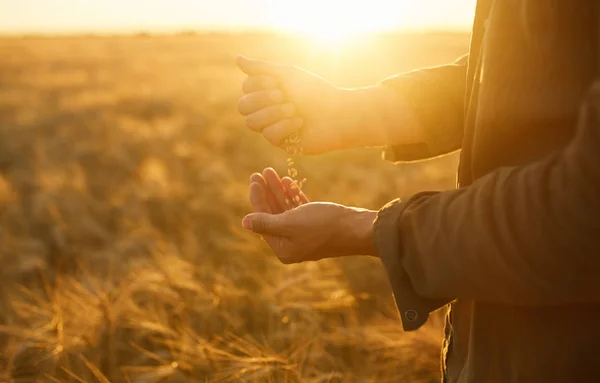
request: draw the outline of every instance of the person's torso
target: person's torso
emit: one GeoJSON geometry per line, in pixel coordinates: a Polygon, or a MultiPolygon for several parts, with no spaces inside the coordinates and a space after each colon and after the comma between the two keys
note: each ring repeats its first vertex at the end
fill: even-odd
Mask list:
{"type": "MultiPolygon", "coordinates": [[[[523,165],[537,160],[565,146],[574,134],[580,104],[596,73],[597,31],[596,0],[479,0],[473,32],[466,102],[465,134],[459,173],[459,186],[466,186],[498,167],[523,165]]],[[[452,305],[452,336],[445,362],[448,382],[539,382],[587,381],[600,363],[600,351],[594,350],[600,340],[600,306],[515,307],[489,303],[458,301],[452,305]]],[[[600,369],[596,378],[600,383],[600,369]]]]}

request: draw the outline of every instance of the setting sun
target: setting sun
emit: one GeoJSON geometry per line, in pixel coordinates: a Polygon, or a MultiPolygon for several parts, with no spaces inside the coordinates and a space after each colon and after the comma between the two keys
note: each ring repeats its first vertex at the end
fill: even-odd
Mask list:
{"type": "Polygon", "coordinates": [[[309,37],[320,42],[333,43],[338,43],[369,34],[406,26],[407,15],[414,15],[415,10],[418,6],[413,3],[398,1],[392,2],[383,0],[367,2],[350,2],[339,0],[324,1],[314,0],[308,0],[297,6],[288,4],[282,5],[274,14],[274,21],[279,28],[309,37]]]}

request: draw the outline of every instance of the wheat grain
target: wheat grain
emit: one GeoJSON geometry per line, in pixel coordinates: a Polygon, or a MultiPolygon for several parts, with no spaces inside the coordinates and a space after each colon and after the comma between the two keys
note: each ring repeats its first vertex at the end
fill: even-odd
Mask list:
{"type": "MultiPolygon", "coordinates": [[[[303,185],[306,181],[306,177],[300,181],[296,179],[298,176],[298,170],[294,167],[295,161],[295,157],[304,153],[301,144],[300,133],[293,133],[284,140],[285,148],[289,156],[287,159],[287,174],[293,181],[291,189],[296,191],[297,193],[292,199],[296,205],[301,204],[300,197],[299,195],[302,189],[303,185]]],[[[289,203],[287,199],[285,203],[289,203]]]]}

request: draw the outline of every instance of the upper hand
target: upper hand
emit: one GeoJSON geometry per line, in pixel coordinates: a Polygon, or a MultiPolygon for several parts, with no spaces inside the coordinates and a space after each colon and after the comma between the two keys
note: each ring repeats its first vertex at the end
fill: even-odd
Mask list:
{"type": "Polygon", "coordinates": [[[305,154],[315,154],[343,148],[345,144],[345,129],[354,118],[351,114],[353,108],[348,106],[349,91],[335,86],[316,75],[294,66],[249,59],[239,56],[236,62],[240,69],[248,75],[243,84],[244,96],[239,100],[238,107],[240,113],[246,116],[247,126],[254,131],[261,132],[270,143],[283,148],[285,138],[301,131],[301,146],[305,154]]]}
{"type": "Polygon", "coordinates": [[[273,169],[265,169],[262,174],[256,173],[251,176],[250,199],[255,212],[244,217],[242,224],[248,230],[262,235],[280,261],[286,264],[346,255],[376,255],[372,237],[372,226],[376,212],[363,209],[352,208],[332,203],[310,203],[302,192],[291,188],[292,180],[286,177],[282,181],[273,169]],[[300,204],[286,203],[286,200],[293,201],[294,194],[299,196],[300,204]]]}

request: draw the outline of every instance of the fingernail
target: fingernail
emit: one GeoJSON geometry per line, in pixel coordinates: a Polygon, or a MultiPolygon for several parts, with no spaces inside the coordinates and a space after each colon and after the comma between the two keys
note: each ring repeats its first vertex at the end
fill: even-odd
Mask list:
{"type": "Polygon", "coordinates": [[[303,119],[298,117],[296,118],[294,118],[293,121],[294,124],[299,127],[303,125],[303,119]]]}
{"type": "Polygon", "coordinates": [[[244,228],[245,229],[249,231],[252,231],[252,224],[250,219],[247,215],[246,217],[244,217],[242,221],[242,225],[244,228]]]}
{"type": "Polygon", "coordinates": [[[279,102],[283,101],[283,95],[281,91],[277,90],[270,92],[270,97],[273,102],[279,102]]]}
{"type": "Polygon", "coordinates": [[[294,104],[285,104],[282,108],[283,114],[286,116],[291,116],[294,114],[295,110],[296,109],[294,104]]]}

